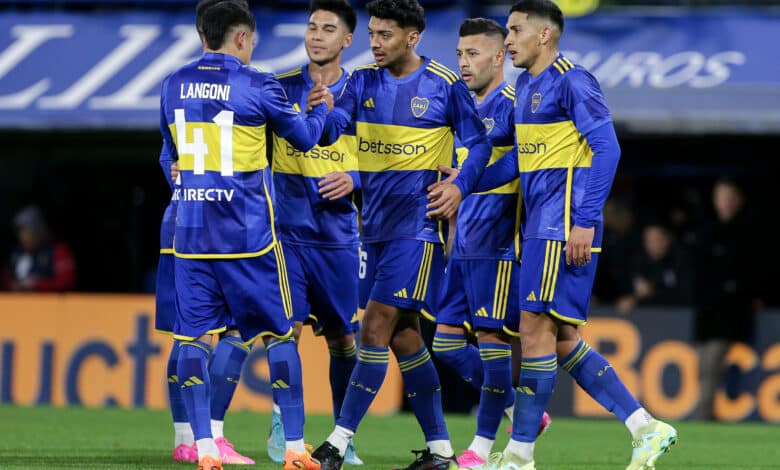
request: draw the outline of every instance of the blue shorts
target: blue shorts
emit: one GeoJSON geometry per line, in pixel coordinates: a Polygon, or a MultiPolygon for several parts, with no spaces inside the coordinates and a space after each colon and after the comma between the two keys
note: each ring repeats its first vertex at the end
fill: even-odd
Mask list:
{"type": "Polygon", "coordinates": [[[326,248],[282,243],[286,263],[293,309],[293,320],[312,323],[315,334],[321,334],[323,330],[339,330],[346,334],[351,334],[358,330],[358,251],[354,248],[326,248]]]}
{"type": "Polygon", "coordinates": [[[365,310],[369,298],[371,285],[365,281],[368,271],[373,272],[374,268],[373,263],[373,258],[369,258],[367,251],[364,250],[362,241],[358,248],[359,264],[358,274],[359,284],[359,300],[358,307],[365,310]]]}
{"type": "Polygon", "coordinates": [[[288,337],[292,332],[293,325],[291,300],[283,253],[277,244],[270,252],[258,257],[234,259],[194,259],[176,258],[174,271],[177,292],[178,312],[173,333],[176,339],[191,340],[206,334],[222,333],[234,324],[244,341],[251,344],[258,336],[288,337]]]}
{"type": "Polygon", "coordinates": [[[584,266],[566,265],[564,248],[565,242],[556,240],[528,239],[523,242],[520,275],[520,306],[522,310],[537,313],[546,313],[567,323],[577,325],[586,323],[598,261],[599,253],[593,252],[590,262],[584,266]]]}
{"type": "Polygon", "coordinates": [[[365,279],[361,281],[368,284],[364,287],[369,292],[368,299],[398,308],[418,312],[430,320],[435,321],[435,308],[437,303],[445,265],[443,248],[440,244],[417,240],[402,239],[373,243],[365,243],[364,248],[371,263],[368,262],[365,279]]]}
{"type": "Polygon", "coordinates": [[[155,329],[159,332],[169,334],[173,334],[176,317],[177,308],[176,303],[176,293],[174,279],[174,254],[162,253],[159,256],[156,279],[155,298],[156,309],[155,312],[155,329]]]}
{"type": "Polygon", "coordinates": [[[482,259],[450,259],[443,282],[438,312],[436,317],[437,323],[456,326],[463,326],[472,332],[480,329],[501,330],[513,336],[518,336],[520,311],[519,304],[519,264],[512,260],[482,259]]]}

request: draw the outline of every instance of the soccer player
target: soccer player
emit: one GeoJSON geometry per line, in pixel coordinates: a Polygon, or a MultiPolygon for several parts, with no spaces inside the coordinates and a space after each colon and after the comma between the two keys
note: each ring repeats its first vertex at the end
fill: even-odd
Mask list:
{"type": "Polygon", "coordinates": [[[586,323],[588,309],[602,236],[602,209],[616,172],[620,151],[610,114],[597,81],[591,74],[558,52],[558,44],[563,28],[563,14],[551,0],[523,0],[512,6],[507,23],[508,34],[505,43],[514,66],[527,69],[516,82],[515,119],[516,149],[485,172],[478,189],[482,190],[497,186],[515,177],[519,172],[524,203],[522,263],[520,273],[521,336],[523,357],[515,401],[515,414],[512,437],[505,450],[490,462],[489,468],[534,469],[534,446],[537,428],[553,390],[558,365],[568,372],[586,392],[625,423],[634,440],[634,452],[627,470],[650,469],[678,438],[675,429],[649,415],[624,386],[609,363],[580,338],[577,326],[586,323]]]}
{"type": "Polygon", "coordinates": [[[365,280],[372,285],[361,328],[361,346],[336,426],[325,442],[313,454],[325,469],[339,469],[349,442],[383,382],[391,348],[399,361],[407,397],[425,436],[427,447],[408,469],[445,469],[457,467],[442,413],[440,383],[429,354],[421,338],[418,313],[432,320],[444,267],[440,218],[451,217],[461,200],[471,192],[490,156],[491,147],[466,86],[456,74],[435,61],[418,55],[415,49],[425,25],[424,11],[416,0],[375,0],[367,5],[370,44],[376,63],[356,69],[351,75],[334,111],[329,115],[321,144],[330,144],[355,122],[363,202],[362,215],[362,242],[372,267],[365,280]],[[425,188],[439,180],[438,166],[452,163],[454,130],[470,153],[458,177],[439,186],[428,202],[425,188]]]}
{"type": "Polygon", "coordinates": [[[173,336],[181,341],[177,369],[181,384],[181,394],[197,445],[200,469],[222,469],[220,452],[212,436],[210,422],[210,376],[207,366],[213,335],[225,331],[232,321],[248,345],[261,337],[265,340],[274,395],[282,410],[287,446],[284,468],[318,470],[319,464],[308,455],[303,442],[303,408],[300,360],[292,336],[291,306],[283,255],[277,246],[273,202],[269,191],[270,175],[266,155],[266,125],[303,151],[312,147],[320,137],[331,93],[319,83],[309,95],[310,114],[304,119],[287,101],[283,91],[273,76],[248,67],[254,46],[255,19],[247,7],[231,2],[221,2],[204,10],[201,26],[207,49],[200,59],[179,69],[163,81],[161,97],[161,130],[166,151],[179,163],[181,190],[177,209],[174,243],[174,270],[178,309],[173,336]]]}
{"type": "MultiPolygon", "coordinates": [[[[307,152],[298,151],[285,139],[274,136],[272,165],[279,225],[279,237],[282,242],[290,285],[296,340],[304,323],[312,324],[316,335],[324,335],[330,352],[330,383],[333,402],[334,420],[338,417],[351,374],[358,359],[354,333],[358,327],[358,246],[356,212],[350,193],[360,187],[354,134],[353,130],[329,146],[316,146],[307,152]]],[[[276,76],[290,101],[305,111],[307,94],[314,85],[312,77],[319,76],[335,96],[341,94],[349,74],[341,67],[342,51],[350,46],[357,19],[354,9],[344,0],[313,0],[303,42],[310,60],[308,65],[276,76]]],[[[280,462],[284,455],[284,437],[278,407],[275,404],[266,452],[272,460],[280,462]]],[[[351,441],[345,456],[345,463],[361,465],[351,441]]]]}
{"type": "MultiPolygon", "coordinates": [[[[220,457],[223,463],[238,464],[254,464],[253,460],[237,452],[234,447],[223,435],[224,417],[239,380],[242,367],[250,349],[250,345],[244,344],[234,325],[229,330],[220,334],[220,339],[209,361],[209,370],[211,381],[211,420],[212,434],[220,452],[220,457]]],[[[161,247],[157,274],[155,323],[157,331],[172,335],[176,315],[174,275],[173,238],[178,194],[176,190],[164,214],[161,226],[160,243],[161,247]]],[[[174,425],[174,446],[173,457],[174,461],[197,462],[197,448],[181,397],[179,380],[176,372],[179,352],[179,341],[175,340],[168,359],[167,374],[169,399],[174,425]]],[[[232,1],[248,8],[245,0],[202,0],[196,7],[196,28],[203,41],[201,25],[203,14],[207,8],[222,1],[232,1]]],[[[174,190],[174,181],[171,175],[172,165],[174,161],[167,148],[163,147],[160,157],[160,164],[172,190],[174,190]]]]}
{"type": "MultiPolygon", "coordinates": [[[[488,459],[504,410],[511,416],[514,397],[512,386],[512,339],[519,336],[519,225],[520,221],[519,180],[515,179],[507,184],[486,193],[472,194],[463,201],[459,208],[454,238],[443,284],[442,297],[433,344],[433,352],[480,392],[476,434],[468,449],[457,459],[461,469],[483,465],[488,459]],[[466,334],[471,330],[477,334],[478,348],[468,343],[466,334]]],[[[490,163],[495,162],[514,146],[514,88],[505,82],[503,71],[506,30],[494,20],[474,17],[461,23],[457,52],[461,76],[475,97],[477,112],[485,127],[493,148],[490,163]]],[[[468,151],[457,147],[458,166],[462,165],[468,151]]],[[[540,427],[540,433],[550,424],[548,415],[540,427]]]]}

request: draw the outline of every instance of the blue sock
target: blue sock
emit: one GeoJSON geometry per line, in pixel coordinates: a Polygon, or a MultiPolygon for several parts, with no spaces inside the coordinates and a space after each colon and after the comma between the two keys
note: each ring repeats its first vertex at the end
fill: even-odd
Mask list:
{"type": "Polygon", "coordinates": [[[210,419],[210,382],[207,368],[207,364],[211,349],[210,345],[199,341],[182,341],[180,345],[177,370],[179,378],[181,396],[183,400],[195,440],[212,437],[210,419]]]}
{"type": "Polygon", "coordinates": [[[276,339],[269,341],[266,347],[274,403],[280,407],[283,427],[286,441],[291,441],[303,439],[304,415],[304,408],[301,364],[294,338],[290,337],[289,339],[276,339]]]}
{"type": "Polygon", "coordinates": [[[556,354],[546,356],[522,359],[519,385],[516,389],[512,439],[521,442],[535,442],[538,430],[543,414],[552,395],[557,373],[556,354]]]}
{"type": "Polygon", "coordinates": [[[188,422],[187,412],[181,394],[181,389],[177,371],[180,348],[180,341],[175,340],[172,347],[168,360],[167,368],[168,392],[170,406],[173,422],[178,423],[188,422]]]}
{"type": "Polygon", "coordinates": [[[480,388],[484,380],[483,371],[483,366],[480,356],[479,349],[473,345],[468,343],[465,335],[436,332],[433,341],[432,350],[436,357],[453,369],[468,383],[476,389],[480,388]]]}
{"type": "Polygon", "coordinates": [[[244,344],[241,339],[237,337],[227,336],[219,341],[211,357],[209,365],[209,373],[211,385],[211,420],[223,421],[239,381],[241,372],[244,362],[250,351],[250,347],[244,344]]]}
{"type": "Polygon", "coordinates": [[[329,374],[333,405],[334,421],[337,420],[345,397],[350,380],[351,375],[357,363],[357,348],[354,342],[352,345],[343,349],[330,348],[330,363],[329,374]]]}
{"type": "Polygon", "coordinates": [[[581,339],[572,352],[560,361],[560,366],[567,371],[588,394],[606,409],[615,414],[617,418],[624,422],[633,412],[640,408],[640,405],[622,382],[606,359],[581,339]]]}
{"type": "Polygon", "coordinates": [[[357,363],[352,373],[339,416],[336,421],[336,425],[355,431],[376,395],[384,380],[389,362],[389,347],[381,347],[361,346],[358,350],[358,356],[357,363]]]}
{"type": "Polygon", "coordinates": [[[477,417],[477,428],[476,435],[494,440],[502,418],[504,409],[508,403],[514,400],[513,395],[511,371],[511,346],[507,344],[486,343],[478,346],[483,365],[485,378],[481,388],[479,405],[477,417]]]}
{"type": "Polygon", "coordinates": [[[427,349],[424,345],[418,352],[409,356],[398,357],[398,361],[403,377],[405,392],[411,407],[425,436],[426,442],[437,440],[448,440],[449,438],[443,414],[441,399],[441,387],[437,372],[427,349]]]}

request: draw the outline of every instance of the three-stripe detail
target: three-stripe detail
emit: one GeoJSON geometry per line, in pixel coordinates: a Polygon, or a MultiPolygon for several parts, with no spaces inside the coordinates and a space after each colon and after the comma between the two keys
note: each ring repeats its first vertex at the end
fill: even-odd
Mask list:
{"type": "Polygon", "coordinates": [[[562,242],[555,240],[546,240],[545,256],[540,289],[540,296],[539,300],[545,302],[551,302],[554,296],[560,263],[560,258],[562,250],[562,242]]]}

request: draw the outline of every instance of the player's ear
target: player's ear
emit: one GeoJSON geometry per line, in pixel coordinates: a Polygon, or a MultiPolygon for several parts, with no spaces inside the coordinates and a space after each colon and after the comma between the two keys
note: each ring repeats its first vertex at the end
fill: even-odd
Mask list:
{"type": "Polygon", "coordinates": [[[352,43],[353,38],[353,34],[351,33],[347,33],[349,34],[345,35],[344,40],[342,46],[342,48],[349,48],[352,43]]]}
{"type": "Polygon", "coordinates": [[[414,48],[418,43],[420,39],[420,32],[415,30],[411,30],[413,31],[410,31],[407,37],[407,48],[414,48]]]}

